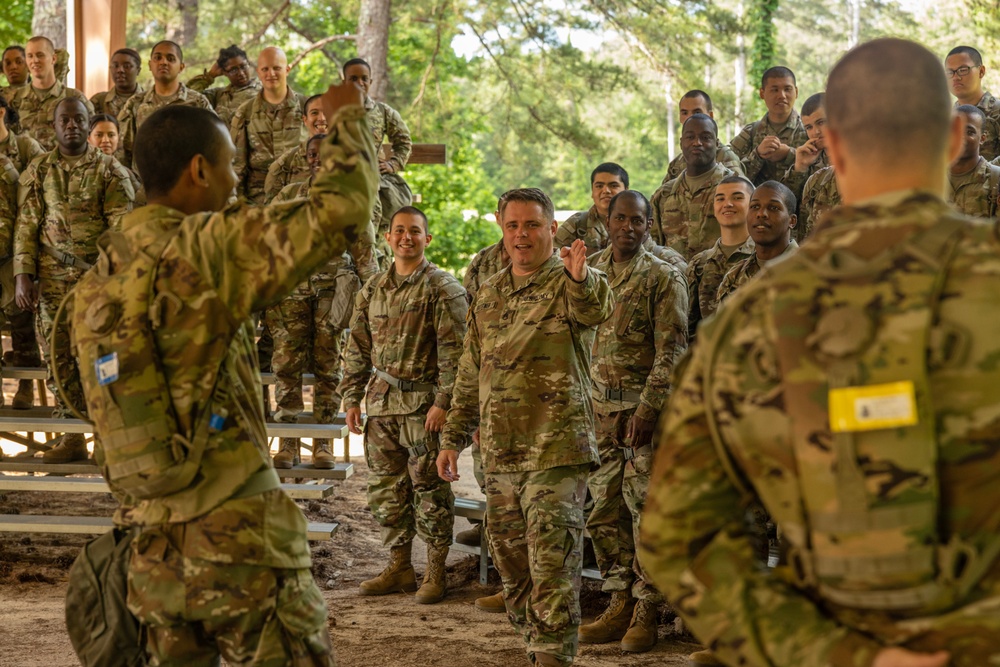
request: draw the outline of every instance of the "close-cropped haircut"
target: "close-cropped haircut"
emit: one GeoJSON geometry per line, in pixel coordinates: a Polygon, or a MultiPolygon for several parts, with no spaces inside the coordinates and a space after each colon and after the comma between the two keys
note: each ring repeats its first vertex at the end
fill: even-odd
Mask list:
{"type": "Polygon", "coordinates": [[[233,58],[237,58],[241,57],[247,60],[247,53],[235,44],[230,45],[230,46],[220,49],[216,63],[220,68],[224,68],[227,61],[233,58]]]}
{"type": "Polygon", "coordinates": [[[736,174],[732,174],[724,178],[720,181],[718,185],[729,184],[741,184],[745,186],[748,194],[751,194],[755,188],[754,184],[744,176],[736,174]]]}
{"type": "Polygon", "coordinates": [[[718,125],[714,119],[706,114],[696,113],[687,117],[682,124],[682,131],[690,121],[696,121],[709,122],[712,126],[717,138],[718,136],[718,125]]]}
{"type": "Polygon", "coordinates": [[[321,98],[323,94],[314,94],[306,99],[302,107],[303,111],[303,115],[306,115],[311,104],[316,100],[321,98]]]}
{"type": "Polygon", "coordinates": [[[121,48],[112,53],[112,58],[117,55],[125,55],[132,59],[135,63],[137,68],[141,68],[141,57],[139,53],[135,50],[130,48],[121,48]]]}
{"type": "Polygon", "coordinates": [[[95,115],[90,118],[90,130],[92,131],[100,122],[109,122],[113,124],[116,129],[120,129],[119,121],[113,114],[100,113],[95,115]]]}
{"type": "Polygon", "coordinates": [[[901,166],[916,160],[922,163],[939,160],[948,145],[952,112],[950,95],[942,64],[938,58],[924,47],[903,39],[883,38],[866,43],[849,51],[831,70],[826,88],[827,126],[840,137],[846,150],[860,159],[876,162],[880,167],[901,166]],[[877,88],[870,87],[870,81],[881,81],[877,88]],[[858,90],[868,90],[867,94],[859,95],[858,90]]]}
{"type": "Polygon", "coordinates": [[[768,180],[756,187],[754,191],[764,188],[769,188],[778,193],[780,199],[781,199],[790,215],[795,215],[797,208],[797,199],[794,193],[785,185],[778,181],[772,180],[768,180]]]}
{"type": "Polygon", "coordinates": [[[31,37],[27,42],[36,42],[40,41],[46,44],[51,52],[55,52],[55,46],[51,39],[45,36],[41,35],[37,35],[31,37]]]}
{"type": "Polygon", "coordinates": [[[976,49],[972,47],[963,45],[954,48],[947,54],[946,58],[954,55],[967,54],[973,62],[975,66],[983,66],[983,59],[981,53],[976,49]]]}
{"type": "Polygon", "coordinates": [[[969,117],[978,118],[981,124],[985,121],[986,117],[983,111],[976,106],[966,104],[955,107],[955,112],[964,114],[969,117]]]}
{"type": "Polygon", "coordinates": [[[9,128],[18,124],[20,119],[18,111],[12,107],[3,95],[0,95],[0,108],[3,108],[6,112],[4,119],[4,125],[9,128]]]}
{"type": "Polygon", "coordinates": [[[176,50],[179,62],[183,62],[183,52],[181,46],[175,42],[168,40],[161,40],[153,45],[150,52],[151,54],[155,51],[157,47],[166,44],[170,45],[176,50]]]}
{"type": "Polygon", "coordinates": [[[507,191],[501,198],[499,204],[499,212],[502,221],[506,207],[512,202],[516,202],[530,204],[536,204],[540,206],[546,222],[554,220],[554,206],[550,198],[541,190],[537,188],[519,188],[507,191]]]}
{"type": "Polygon", "coordinates": [[[139,127],[133,147],[137,169],[148,195],[154,197],[168,194],[195,156],[202,154],[211,165],[218,164],[229,133],[226,126],[214,113],[205,109],[178,105],[169,105],[156,111],[139,127]]]}
{"type": "Polygon", "coordinates": [[[608,212],[608,220],[610,221],[612,212],[615,210],[616,203],[623,197],[630,197],[641,202],[644,208],[645,214],[645,219],[650,220],[653,214],[651,204],[647,198],[642,193],[637,190],[630,190],[626,189],[619,192],[613,196],[609,203],[608,212]]]}
{"type": "Polygon", "coordinates": [[[5,58],[8,52],[15,50],[21,53],[22,57],[26,57],[26,52],[24,47],[20,45],[12,45],[7,47],[3,50],[1,58],[5,58]]]}
{"type": "Polygon", "coordinates": [[[626,189],[629,189],[629,177],[627,171],[622,167],[616,163],[608,162],[599,164],[592,172],[590,180],[591,184],[595,181],[597,174],[604,173],[610,174],[619,178],[626,189]]]}
{"type": "Polygon", "coordinates": [[[808,97],[803,104],[801,110],[801,116],[807,116],[812,115],[822,108],[825,108],[825,93],[817,93],[808,97]]]}
{"type": "Polygon", "coordinates": [[[713,111],[713,104],[710,95],[705,91],[697,89],[693,89],[685,93],[680,99],[688,99],[700,97],[704,99],[706,103],[706,111],[713,111]]]}
{"type": "Polygon", "coordinates": [[[369,63],[362,58],[358,57],[357,58],[353,58],[345,62],[342,69],[343,74],[346,75],[346,70],[350,67],[356,65],[364,65],[371,73],[371,67],[369,63]]]}
{"type": "Polygon", "coordinates": [[[766,88],[768,79],[778,79],[789,78],[793,81],[793,85],[797,85],[796,77],[792,70],[783,66],[775,66],[766,70],[763,74],[761,80],[761,88],[766,88]]]}
{"type": "Polygon", "coordinates": [[[409,215],[416,216],[422,219],[425,233],[429,233],[429,222],[425,213],[420,209],[412,205],[408,205],[402,207],[392,214],[389,225],[390,229],[396,217],[400,215],[409,215]]]}

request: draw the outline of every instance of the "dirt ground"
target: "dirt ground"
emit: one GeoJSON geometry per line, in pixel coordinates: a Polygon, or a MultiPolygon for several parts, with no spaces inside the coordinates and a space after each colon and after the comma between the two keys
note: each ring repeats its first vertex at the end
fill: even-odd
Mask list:
{"type": "MultiPolygon", "coordinates": [[[[366,469],[358,441],[351,446],[356,473],[325,501],[299,501],[310,520],[336,521],[341,527],[331,542],[313,543],[313,571],[330,607],[330,628],[340,667],[396,666],[421,667],[502,667],[528,665],[522,644],[503,615],[482,613],[473,607],[474,598],[497,591],[497,586],[482,587],[478,582],[478,558],[453,551],[448,560],[449,595],[441,604],[417,605],[410,594],[363,598],[357,594],[357,584],[381,571],[386,553],[381,547],[377,525],[368,511],[365,498],[366,469]]],[[[64,628],[64,600],[67,570],[86,538],[81,536],[0,533],[0,667],[68,667],[78,665],[64,628]]],[[[699,647],[674,629],[669,610],[661,611],[660,641],[652,652],[640,655],[625,654],[614,644],[581,647],[576,664],[586,667],[685,665],[685,656],[699,647]]],[[[0,493],[0,513],[110,515],[115,503],[109,494],[0,493]]],[[[585,582],[581,597],[585,622],[599,614],[606,599],[599,593],[596,582],[585,582]]],[[[462,459],[462,478],[455,487],[456,496],[481,497],[474,481],[467,454],[462,459]]],[[[414,548],[415,565],[420,576],[427,558],[421,543],[414,548]]],[[[456,531],[468,527],[465,519],[457,518],[456,531]]]]}

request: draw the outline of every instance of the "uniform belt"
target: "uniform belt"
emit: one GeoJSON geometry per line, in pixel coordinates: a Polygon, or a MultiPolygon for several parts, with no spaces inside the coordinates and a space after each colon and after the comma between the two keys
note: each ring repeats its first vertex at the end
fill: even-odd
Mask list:
{"type": "Polygon", "coordinates": [[[432,384],[399,379],[387,373],[376,368],[375,375],[385,381],[392,386],[405,392],[424,391],[432,391],[436,389],[436,385],[432,384]]]}
{"type": "Polygon", "coordinates": [[[630,461],[634,459],[639,455],[645,454],[651,452],[651,445],[647,445],[637,448],[626,447],[622,449],[625,461],[630,461]]]}
{"type": "Polygon", "coordinates": [[[613,389],[593,380],[593,385],[604,398],[606,400],[629,401],[640,401],[642,396],[641,392],[629,391],[618,389],[613,389]]]}
{"type": "Polygon", "coordinates": [[[40,245],[41,251],[58,261],[69,266],[83,270],[91,269],[93,265],[74,255],[63,251],[48,245],[40,245]]]}

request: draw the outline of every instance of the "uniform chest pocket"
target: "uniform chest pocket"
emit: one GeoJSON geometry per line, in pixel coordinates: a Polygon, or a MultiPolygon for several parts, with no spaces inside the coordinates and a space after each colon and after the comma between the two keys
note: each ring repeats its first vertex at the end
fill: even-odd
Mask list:
{"type": "Polygon", "coordinates": [[[651,336],[652,326],[646,306],[648,302],[648,292],[644,289],[632,289],[619,296],[616,305],[616,325],[615,332],[617,336],[630,342],[639,343],[651,336]]]}

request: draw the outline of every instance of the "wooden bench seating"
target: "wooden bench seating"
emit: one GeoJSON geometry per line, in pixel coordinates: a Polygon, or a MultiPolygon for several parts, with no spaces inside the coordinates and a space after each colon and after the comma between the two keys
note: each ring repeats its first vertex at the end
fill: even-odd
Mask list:
{"type": "MultiPolygon", "coordinates": [[[[83,474],[100,476],[100,470],[95,464],[88,462],[80,462],[60,464],[46,464],[37,459],[26,459],[14,458],[0,461],[0,474],[13,472],[30,474],[63,475],[83,474]]],[[[275,469],[280,478],[346,480],[354,474],[354,467],[352,463],[336,463],[334,469],[318,469],[306,464],[301,464],[289,469],[275,469]]],[[[38,479],[30,477],[26,479],[38,479]]]]}
{"type": "MultiPolygon", "coordinates": [[[[72,534],[99,535],[110,529],[113,525],[110,518],[102,517],[44,515],[5,515],[0,515],[0,532],[39,533],[72,534]]],[[[329,523],[309,522],[307,532],[307,540],[312,541],[325,541],[331,539],[339,527],[338,523],[329,523]]]]}
{"type": "MultiPolygon", "coordinates": [[[[92,477],[78,478],[58,476],[16,476],[0,474],[0,492],[9,491],[37,491],[77,493],[109,493],[110,489],[104,479],[99,477],[92,477]]],[[[328,484],[307,483],[303,484],[282,484],[282,488],[292,499],[301,499],[318,500],[328,497],[333,494],[335,487],[328,484]]]]}

